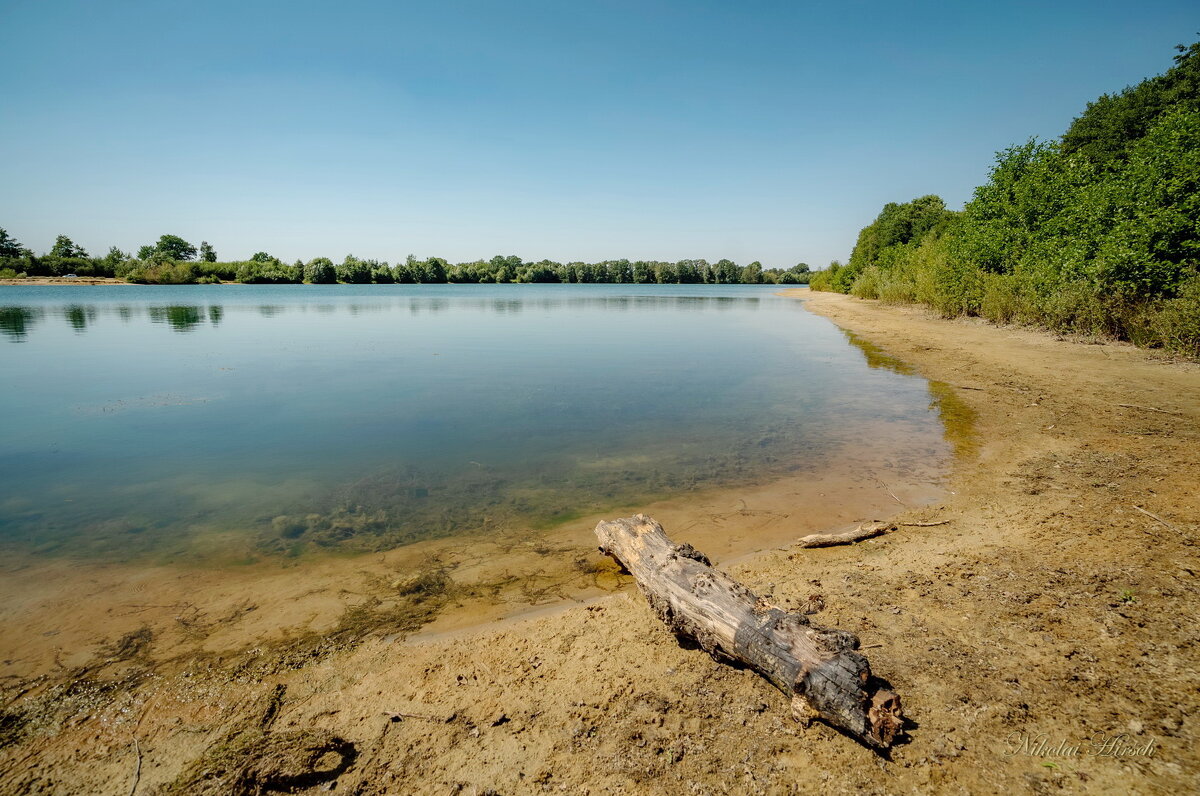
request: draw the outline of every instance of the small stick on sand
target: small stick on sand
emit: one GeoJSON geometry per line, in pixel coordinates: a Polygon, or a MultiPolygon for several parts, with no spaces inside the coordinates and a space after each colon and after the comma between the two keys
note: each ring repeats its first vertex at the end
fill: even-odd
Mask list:
{"type": "Polygon", "coordinates": [[[133,739],[136,755],[136,765],[133,779],[129,793],[129,796],[134,796],[140,780],[140,775],[142,764],[142,755],[140,751],[140,746],[136,734],[133,739]]]}
{"type": "Polygon", "coordinates": [[[947,519],[933,522],[911,522],[889,523],[877,521],[862,524],[852,531],[839,534],[813,534],[803,537],[797,542],[797,546],[804,548],[814,548],[849,544],[878,536],[893,530],[900,526],[915,527],[930,527],[948,524],[952,521],[947,519]]]}
{"type": "Polygon", "coordinates": [[[797,542],[797,546],[804,548],[813,548],[849,544],[862,540],[878,536],[895,529],[895,524],[875,521],[861,524],[851,532],[839,534],[813,534],[803,537],[797,542]]]}
{"type": "Polygon", "coordinates": [[[1119,407],[1155,412],[1176,416],[1178,416],[1183,413],[1153,407],[1131,404],[1119,403],[1115,405],[1119,407]]]}
{"type": "Polygon", "coordinates": [[[393,721],[398,721],[403,718],[419,719],[429,721],[441,722],[444,720],[438,717],[402,712],[387,712],[383,714],[387,716],[393,721]]]}
{"type": "Polygon", "coordinates": [[[1170,530],[1175,531],[1175,527],[1157,515],[1139,506],[1134,505],[1134,508],[1138,511],[1152,518],[1170,530]]]}
{"type": "Polygon", "coordinates": [[[883,480],[876,477],[875,479],[894,500],[899,504],[904,505],[902,501],[894,494],[883,480]]]}

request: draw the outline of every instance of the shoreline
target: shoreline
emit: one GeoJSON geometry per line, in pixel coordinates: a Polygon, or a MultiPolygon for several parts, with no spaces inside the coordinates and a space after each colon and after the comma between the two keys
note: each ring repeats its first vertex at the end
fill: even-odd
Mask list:
{"type": "MultiPolygon", "coordinates": [[[[944,466],[905,463],[901,436],[889,442],[881,436],[877,451],[833,453],[824,468],[747,484],[693,491],[582,517],[538,531],[519,526],[418,541],[378,553],[344,552],[310,553],[297,558],[262,556],[254,563],[225,563],[220,558],[167,564],[153,559],[123,561],[47,555],[0,547],[5,556],[0,585],[0,637],[11,640],[0,648],[0,679],[35,678],[53,669],[57,661],[85,667],[113,638],[144,630],[154,635],[142,656],[157,665],[175,665],[182,649],[232,655],[249,648],[337,630],[355,608],[375,602],[413,612],[403,630],[380,631],[379,637],[429,637],[444,633],[473,633],[549,610],[562,610],[631,587],[596,550],[591,529],[602,519],[645,509],[664,519],[681,539],[693,542],[719,562],[743,561],[807,533],[837,531],[891,512],[897,499],[918,507],[935,501],[943,495],[944,466]],[[406,585],[432,572],[445,580],[425,584],[405,601],[406,585]],[[72,601],[79,605],[64,618],[62,607],[72,601]],[[29,626],[46,628],[41,635],[22,632],[29,626]],[[796,516],[791,506],[804,504],[805,516],[796,516]]],[[[224,558],[239,559],[246,541],[230,531],[192,542],[195,550],[226,550],[224,558]]]]}
{"type": "Polygon", "coordinates": [[[0,279],[0,286],[19,286],[23,285],[34,286],[61,285],[131,285],[135,284],[121,279],[106,277],[78,277],[74,278],[56,277],[26,277],[14,279],[10,278],[0,279]]]}
{"type": "Polygon", "coordinates": [[[83,679],[128,677],[137,686],[111,704],[89,703],[85,720],[27,725],[17,743],[0,748],[0,766],[16,788],[73,793],[120,789],[134,764],[130,737],[139,738],[143,788],[171,781],[240,720],[254,716],[254,700],[281,685],[280,726],[328,730],[356,743],[358,758],[336,783],[339,791],[438,793],[455,791],[636,793],[995,790],[1154,793],[1195,789],[1200,762],[1193,673],[1200,668],[1195,611],[1200,590],[1194,541],[1200,533],[1200,465],[1194,459],[1200,416],[1200,366],[1159,361],[1130,345],[1070,343],[1041,332],[934,318],[922,310],[800,290],[807,306],[928,378],[951,386],[975,415],[977,455],[957,458],[941,503],[898,516],[950,518],[949,525],[901,530],[854,546],[809,551],[787,546],[723,563],[731,575],[792,610],[819,593],[827,606],[813,621],[857,633],[877,674],[890,680],[918,725],[887,762],[825,725],[804,728],[791,719],[785,698],[757,675],[720,664],[675,642],[634,590],[482,630],[395,641],[380,638],[297,665],[293,659],[210,659],[176,674],[135,680],[141,661],[135,651],[83,679]],[[1128,736],[1129,746],[1154,745],[1154,755],[1040,756],[1005,739],[1045,737],[1060,750],[1102,734],[1128,736]],[[37,764],[21,763],[33,748],[37,764]]]}

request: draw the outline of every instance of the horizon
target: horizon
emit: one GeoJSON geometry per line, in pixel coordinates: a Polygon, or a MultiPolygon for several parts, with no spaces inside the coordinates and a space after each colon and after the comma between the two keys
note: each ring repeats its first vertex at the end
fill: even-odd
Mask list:
{"type": "Polygon", "coordinates": [[[814,9],[765,2],[750,9],[710,5],[606,3],[580,9],[535,2],[502,9],[480,1],[417,9],[370,2],[348,3],[329,16],[315,3],[294,3],[284,15],[265,3],[163,8],[138,1],[104,6],[66,2],[10,5],[0,10],[0,85],[13,112],[0,137],[9,161],[0,224],[27,248],[43,254],[62,233],[98,258],[112,245],[131,253],[166,233],[213,244],[221,261],[244,260],[263,250],[285,262],[323,257],[403,261],[408,254],[464,263],[512,252],[529,261],[724,259],[785,269],[803,261],[816,270],[848,257],[855,238],[885,204],[934,193],[956,210],[986,178],[995,152],[1033,137],[1056,138],[1091,100],[1169,69],[1174,45],[1195,40],[1195,13],[1189,3],[1159,1],[1132,14],[1118,3],[1008,4],[1003,9],[895,7],[877,3],[814,9]]]}

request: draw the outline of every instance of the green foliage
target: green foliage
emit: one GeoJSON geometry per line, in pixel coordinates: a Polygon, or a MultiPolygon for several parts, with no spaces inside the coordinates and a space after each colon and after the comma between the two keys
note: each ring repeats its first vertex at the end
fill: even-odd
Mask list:
{"type": "Polygon", "coordinates": [[[763,282],[763,270],[760,262],[755,261],[742,268],[737,281],[746,284],[758,284],[763,282]]]}
{"type": "Polygon", "coordinates": [[[334,265],[330,259],[322,257],[317,257],[305,264],[303,271],[303,281],[312,284],[329,284],[338,281],[334,265]]]}
{"type": "Polygon", "coordinates": [[[21,258],[24,254],[24,250],[20,243],[5,230],[0,227],[0,258],[9,259],[21,258]]]}
{"type": "Polygon", "coordinates": [[[47,256],[63,259],[89,258],[86,251],[72,242],[70,238],[64,235],[58,235],[53,246],[47,256]]]}
{"type": "MultiPolygon", "coordinates": [[[[156,252],[160,253],[173,260],[186,261],[193,259],[197,252],[196,248],[186,241],[176,235],[162,235],[157,243],[153,248],[156,252]]],[[[148,259],[144,257],[139,254],[139,259],[148,259]]]]}
{"type": "Polygon", "coordinates": [[[831,262],[827,269],[810,274],[809,283],[810,290],[821,291],[834,292],[833,281],[843,266],[840,262],[835,260],[831,262]]]}
{"type": "Polygon", "coordinates": [[[1196,321],[1200,297],[1195,283],[1200,251],[1200,43],[1182,51],[1173,70],[1114,96],[1105,96],[1090,105],[1060,142],[1029,141],[1000,152],[986,184],[979,187],[960,215],[947,211],[937,197],[922,197],[906,204],[888,204],[878,218],[861,232],[849,263],[814,276],[812,287],[890,301],[921,301],[948,315],[978,315],[1000,323],[1030,323],[1082,334],[1113,337],[1200,355],[1196,321]]]}
{"type": "Polygon", "coordinates": [[[237,262],[215,262],[209,263],[204,261],[197,263],[197,267],[202,277],[196,281],[208,284],[226,281],[236,281],[237,271],[241,264],[237,262]]]}
{"type": "Polygon", "coordinates": [[[100,262],[103,268],[107,271],[109,276],[114,275],[118,265],[130,259],[130,256],[113,245],[100,262]]]}
{"type": "Polygon", "coordinates": [[[371,268],[369,264],[359,260],[352,255],[347,255],[342,263],[336,267],[336,274],[338,281],[348,283],[371,283],[371,268]]]}
{"type": "Polygon", "coordinates": [[[213,283],[235,281],[246,283],[280,283],[287,282],[377,284],[510,283],[758,284],[804,284],[809,278],[809,265],[800,263],[787,270],[765,269],[757,261],[743,267],[726,258],[712,265],[702,259],[672,262],[619,259],[594,263],[574,262],[564,264],[546,259],[530,263],[515,255],[498,255],[488,260],[451,264],[441,257],[418,259],[412,255],[394,266],[375,260],[362,260],[349,254],[339,266],[324,257],[289,266],[264,251],[257,252],[246,262],[217,262],[215,249],[206,241],[201,243],[198,260],[182,268],[197,255],[197,249],[177,236],[163,235],[155,246],[140,246],[135,259],[113,246],[105,257],[91,260],[67,238],[61,235],[50,255],[35,257],[4,231],[0,230],[0,261],[0,268],[35,276],[74,273],[81,275],[112,276],[142,283],[213,283]],[[82,256],[65,257],[66,252],[82,256]]]}
{"type": "Polygon", "coordinates": [[[1145,344],[1152,345],[1159,345],[1170,350],[1185,352],[1200,352],[1200,275],[1192,273],[1180,283],[1176,296],[1161,303],[1146,317],[1146,324],[1152,331],[1153,337],[1145,344]]]}
{"type": "Polygon", "coordinates": [[[1178,45],[1179,54],[1174,58],[1175,66],[1162,75],[1154,77],[1114,95],[1104,95],[1089,104],[1084,113],[1075,119],[1062,138],[1063,154],[1079,153],[1084,159],[1103,167],[1115,164],[1125,159],[1130,144],[1146,136],[1164,114],[1180,109],[1200,110],[1200,41],[1188,46],[1178,45]]]}
{"type": "Polygon", "coordinates": [[[236,281],[247,284],[276,284],[295,283],[301,281],[301,275],[294,266],[290,266],[268,256],[266,260],[251,260],[238,264],[235,274],[236,281]]]}
{"type": "Polygon", "coordinates": [[[786,270],[776,269],[769,269],[761,272],[761,281],[765,283],[790,285],[801,284],[808,284],[813,275],[807,263],[800,263],[786,270]]]}
{"type": "Polygon", "coordinates": [[[130,268],[123,273],[117,273],[127,281],[145,284],[194,284],[201,275],[197,264],[170,260],[161,253],[143,261],[133,261],[130,268]]]}

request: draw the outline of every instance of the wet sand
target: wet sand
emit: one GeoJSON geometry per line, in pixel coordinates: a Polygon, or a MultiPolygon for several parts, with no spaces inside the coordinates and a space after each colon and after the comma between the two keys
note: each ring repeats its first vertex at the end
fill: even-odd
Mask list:
{"type": "Polygon", "coordinates": [[[336,793],[523,793],[1035,792],[1156,793],[1197,789],[1197,607],[1200,368],[1120,345],[1083,345],[1041,333],[933,318],[919,310],[797,290],[811,308],[861,337],[874,353],[942,383],[973,430],[939,495],[934,466],[902,483],[874,461],[814,486],[812,476],[646,507],[677,539],[691,541],[756,590],[791,608],[819,593],[827,606],[813,621],[857,632],[877,673],[891,680],[917,725],[887,761],[823,724],[804,728],[792,721],[786,699],[759,677],[680,646],[610,566],[585,549],[591,516],[538,539],[539,551],[520,550],[525,540],[493,541],[473,552],[410,548],[379,556],[334,559],[292,570],[249,569],[237,577],[59,563],[5,567],[2,630],[5,713],[0,718],[0,779],[12,793],[127,793],[137,777],[137,794],[189,780],[189,765],[220,771],[219,750],[235,748],[249,726],[300,746],[328,732],[354,743],[354,759],[336,779],[336,793]],[[803,533],[888,514],[911,520],[949,519],[947,526],[909,528],[851,547],[804,551],[788,544],[803,533]],[[87,567],[88,589],[56,595],[54,567],[87,567]],[[504,581],[531,553],[545,561],[547,578],[504,581]],[[409,575],[414,559],[455,583],[409,575]],[[1108,749],[1142,754],[1093,754],[1092,740],[1120,736],[1108,749]],[[570,571],[574,581],[553,587],[554,574],[570,571]]]}
{"type": "Polygon", "coordinates": [[[900,501],[919,506],[941,498],[948,459],[937,446],[914,452],[904,448],[906,440],[881,424],[874,435],[880,442],[873,450],[833,452],[821,467],[758,486],[693,491],[665,500],[583,517],[545,531],[518,526],[420,542],[377,554],[307,554],[297,559],[257,555],[250,565],[213,566],[223,549],[232,560],[244,557],[248,540],[233,534],[204,537],[191,543],[194,550],[213,554],[191,566],[138,563],[100,563],[84,558],[33,556],[9,549],[0,570],[0,676],[15,682],[88,665],[119,637],[145,631],[153,637],[141,654],[161,668],[179,667],[193,654],[225,654],[339,631],[348,613],[369,605],[379,627],[371,627],[372,616],[356,616],[364,636],[391,639],[434,636],[576,605],[630,585],[609,559],[598,555],[592,529],[603,518],[645,510],[662,520],[682,540],[688,540],[720,562],[743,559],[811,532],[845,526],[894,512],[900,501]],[[388,621],[392,608],[404,613],[400,625],[388,621]]]}

